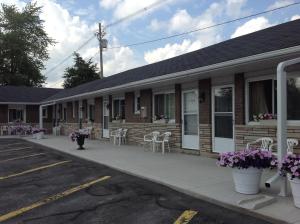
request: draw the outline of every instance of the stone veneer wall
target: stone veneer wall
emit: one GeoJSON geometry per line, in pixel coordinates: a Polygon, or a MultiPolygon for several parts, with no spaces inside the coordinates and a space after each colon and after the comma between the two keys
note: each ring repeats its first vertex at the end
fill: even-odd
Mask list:
{"type": "MultiPolygon", "coordinates": [[[[275,126],[259,125],[236,125],[235,128],[235,135],[236,149],[240,149],[245,147],[247,143],[256,140],[257,138],[264,137],[270,137],[274,139],[277,139],[277,127],[275,126]]],[[[288,138],[295,138],[299,140],[300,138],[300,127],[298,126],[289,126],[288,129],[288,138]]],[[[295,152],[300,153],[300,146],[295,149],[295,152]]]]}
{"type": "Polygon", "coordinates": [[[200,151],[203,152],[212,152],[212,135],[211,124],[200,124],[199,127],[199,135],[200,141],[199,139],[200,145],[200,151]]]}
{"type": "Polygon", "coordinates": [[[181,148],[181,129],[179,124],[170,124],[148,123],[129,123],[125,122],[127,123],[109,123],[110,132],[112,130],[114,130],[120,128],[124,128],[128,129],[127,136],[127,140],[128,144],[140,145],[144,143],[143,142],[144,135],[151,133],[153,131],[158,131],[162,133],[165,132],[170,131],[172,134],[170,143],[170,147],[177,148],[181,148]]]}
{"type": "MultiPolygon", "coordinates": [[[[90,124],[86,123],[83,123],[82,126],[83,128],[90,127],[92,124],[93,130],[92,135],[92,139],[101,139],[102,137],[102,124],[100,123],[94,123],[90,124]]],[[[64,135],[69,135],[72,131],[80,129],[79,128],[79,123],[61,123],[62,127],[61,134],[64,135]]]]}

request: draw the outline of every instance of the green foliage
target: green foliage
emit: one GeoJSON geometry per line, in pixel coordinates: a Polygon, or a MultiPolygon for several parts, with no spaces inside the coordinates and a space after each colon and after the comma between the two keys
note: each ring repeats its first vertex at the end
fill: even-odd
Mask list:
{"type": "Polygon", "coordinates": [[[74,55],[74,63],[73,67],[68,67],[65,71],[63,78],[65,79],[63,84],[64,88],[71,88],[87,82],[93,81],[94,80],[99,79],[99,75],[97,72],[97,64],[92,62],[91,58],[87,61],[84,60],[79,54],[75,52],[73,55],[74,55]]]}
{"type": "Polygon", "coordinates": [[[41,74],[41,70],[44,69],[44,63],[49,57],[47,47],[54,44],[54,40],[49,37],[45,31],[43,25],[44,21],[40,19],[41,7],[39,7],[34,3],[28,3],[21,11],[17,9],[17,7],[13,5],[9,5],[1,4],[0,13],[0,85],[16,85],[37,86],[41,86],[47,78],[41,74]]]}

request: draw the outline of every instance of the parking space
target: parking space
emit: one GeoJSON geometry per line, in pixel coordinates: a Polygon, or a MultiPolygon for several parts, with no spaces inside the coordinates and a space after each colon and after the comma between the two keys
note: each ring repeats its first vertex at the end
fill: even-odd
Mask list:
{"type": "Polygon", "coordinates": [[[18,139],[0,139],[0,223],[41,223],[45,224],[52,223],[86,223],[141,223],[145,224],[162,223],[174,223],[178,224],[187,223],[203,223],[208,224],[231,223],[260,224],[269,222],[247,215],[238,213],[230,210],[189,196],[173,190],[167,187],[114,170],[105,166],[81,159],[44,147],[18,139]]]}

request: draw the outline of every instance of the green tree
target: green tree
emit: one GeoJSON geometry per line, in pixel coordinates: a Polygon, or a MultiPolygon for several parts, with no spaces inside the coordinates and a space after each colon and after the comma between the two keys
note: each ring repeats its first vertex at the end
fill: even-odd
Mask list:
{"type": "Polygon", "coordinates": [[[21,11],[14,5],[9,5],[1,4],[0,13],[0,85],[17,85],[36,86],[40,86],[45,82],[46,78],[41,72],[44,67],[44,63],[49,57],[47,47],[54,44],[54,40],[49,37],[45,31],[43,25],[44,21],[40,19],[41,7],[38,7],[36,3],[28,3],[21,11]]]}
{"type": "Polygon", "coordinates": [[[71,88],[87,82],[93,81],[94,80],[99,79],[99,75],[97,70],[97,64],[92,62],[92,60],[90,59],[86,61],[81,57],[78,53],[74,52],[74,65],[71,67],[66,68],[63,78],[65,79],[63,84],[64,88],[71,88]]]}

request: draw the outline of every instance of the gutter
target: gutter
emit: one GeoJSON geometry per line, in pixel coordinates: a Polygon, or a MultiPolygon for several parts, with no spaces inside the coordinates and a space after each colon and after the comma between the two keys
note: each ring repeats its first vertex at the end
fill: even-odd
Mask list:
{"type": "Polygon", "coordinates": [[[142,87],[146,85],[153,84],[164,81],[169,81],[185,76],[192,77],[197,76],[201,73],[210,71],[217,70],[227,67],[243,64],[248,62],[259,61],[264,59],[268,59],[270,58],[292,53],[300,53],[300,46],[293,47],[277,50],[255,55],[241,58],[219,63],[198,68],[183,71],[164,75],[152,78],[140,80],[138,81],[132,82],[122,85],[117,86],[84,93],[66,97],[61,98],[47,101],[42,101],[41,104],[46,103],[54,103],[58,102],[65,101],[76,98],[82,98],[93,95],[100,94],[109,93],[120,90],[138,86],[142,87]]]}

